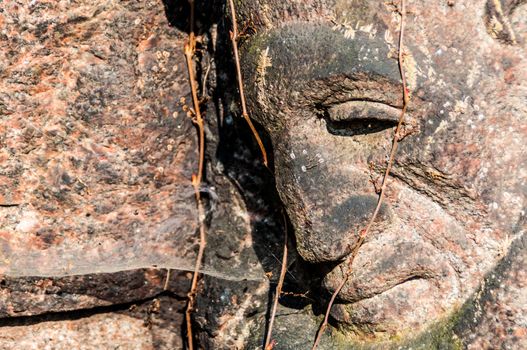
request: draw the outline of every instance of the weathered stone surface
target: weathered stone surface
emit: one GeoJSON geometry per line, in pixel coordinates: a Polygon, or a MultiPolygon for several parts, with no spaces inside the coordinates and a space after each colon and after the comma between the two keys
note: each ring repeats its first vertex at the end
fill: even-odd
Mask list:
{"type": "MultiPolygon", "coordinates": [[[[59,278],[33,277],[12,277],[4,276],[0,282],[0,317],[7,317],[30,316],[62,311],[86,309],[97,307],[134,302],[154,297],[162,293],[166,279],[166,270],[159,270],[146,269],[142,270],[123,271],[110,274],[95,274],[63,277],[59,278]]],[[[189,287],[189,276],[187,272],[180,272],[172,271],[167,289],[184,298],[189,287]]]]}
{"type": "Polygon", "coordinates": [[[190,120],[181,108],[180,99],[188,98],[184,58],[181,54],[184,34],[168,25],[161,2],[79,1],[40,1],[36,2],[6,1],[0,14],[1,31],[0,70],[0,206],[1,272],[13,276],[54,276],[126,270],[157,265],[178,267],[177,258],[188,256],[188,266],[192,265],[194,249],[181,243],[193,239],[196,226],[196,215],[190,178],[195,165],[195,134],[190,120]]]}
{"type": "MultiPolygon", "coordinates": [[[[0,347],[16,349],[19,344],[41,348],[181,348],[182,300],[188,290],[188,274],[172,272],[168,293],[162,291],[167,267],[191,270],[195,255],[196,212],[190,179],[196,164],[196,135],[181,105],[189,104],[186,69],[182,54],[188,2],[49,1],[27,2],[5,1],[0,14],[0,258],[0,306],[0,347]]],[[[331,328],[324,337],[320,349],[400,349],[522,348],[525,335],[524,262],[526,137],[523,121],[526,111],[525,1],[502,1],[501,11],[494,1],[410,1],[405,46],[407,77],[412,96],[406,128],[409,134],[402,140],[382,213],[353,265],[352,275],[332,312],[331,328]]],[[[395,54],[399,15],[383,1],[254,1],[237,2],[241,28],[250,23],[243,39],[244,74],[252,114],[270,134],[277,185],[294,233],[285,287],[275,325],[276,349],[293,349],[310,347],[329,295],[350,267],[342,263],[376,202],[375,179],[382,172],[402,98],[395,54]]],[[[207,205],[208,243],[193,319],[198,345],[209,349],[261,347],[273,289],[278,275],[284,226],[271,175],[262,166],[250,132],[238,115],[238,101],[223,1],[198,2],[199,78],[207,124],[207,183],[202,190],[207,205]]]]}
{"type": "Polygon", "coordinates": [[[508,252],[511,240],[525,235],[527,136],[524,126],[527,61],[524,24],[517,16],[525,11],[525,1],[499,1],[409,2],[404,47],[406,77],[411,96],[405,137],[400,144],[385,200],[386,207],[351,267],[343,262],[367,220],[365,213],[373,211],[377,196],[375,182],[383,173],[393,136],[394,119],[386,117],[387,110],[402,108],[402,91],[396,56],[400,17],[394,6],[383,2],[316,1],[284,2],[265,0],[240,3],[240,25],[251,18],[257,34],[246,40],[242,54],[247,91],[254,118],[264,126],[272,138],[277,189],[293,226],[300,256],[315,265],[312,271],[321,275],[320,289],[313,287],[324,298],[318,304],[320,309],[351,268],[351,278],[340,294],[338,302],[332,313],[333,321],[345,330],[350,342],[410,339],[435,327],[443,320],[452,318],[479,287],[485,277],[508,252]],[[369,105],[366,119],[350,101],[369,105]],[[489,29],[489,8],[502,17],[492,19],[493,27],[489,29]]]}
{"type": "Polygon", "coordinates": [[[496,348],[509,349],[523,349],[527,347],[527,295],[525,291],[527,284],[527,277],[525,269],[527,262],[527,237],[523,236],[512,243],[510,254],[502,260],[494,271],[489,274],[471,302],[465,307],[466,311],[456,327],[455,331],[461,338],[467,349],[492,349],[496,348]]]}
{"type": "Polygon", "coordinates": [[[7,350],[26,349],[51,349],[55,350],[86,349],[123,349],[158,350],[179,349],[183,347],[180,334],[181,325],[183,320],[182,313],[184,302],[164,296],[137,305],[133,304],[127,305],[119,310],[108,310],[100,309],[95,312],[80,312],[76,314],[57,314],[36,318],[26,318],[12,320],[3,325],[0,335],[0,347],[7,350]]]}
{"type": "MultiPolygon", "coordinates": [[[[173,15],[175,3],[156,1],[123,3],[118,1],[72,2],[45,1],[30,3],[8,1],[0,13],[2,32],[0,99],[1,136],[0,193],[1,271],[4,275],[0,284],[2,325],[9,325],[13,317],[27,316],[28,325],[9,328],[13,337],[4,339],[1,347],[9,348],[29,332],[36,333],[31,346],[40,348],[47,332],[53,339],[49,344],[54,348],[77,346],[87,340],[82,333],[105,322],[115,323],[111,327],[131,327],[139,338],[137,348],[155,347],[138,323],[111,312],[121,305],[155,297],[163,293],[167,267],[186,270],[193,269],[196,249],[196,218],[194,195],[190,180],[197,163],[195,131],[183,107],[190,102],[183,48],[182,18],[173,15]],[[108,313],[70,321],[77,313],[87,313],[108,307],[108,313]],[[64,320],[43,324],[49,312],[60,312],[64,320]]],[[[254,220],[248,214],[243,198],[218,167],[210,172],[212,185],[202,188],[208,211],[208,243],[203,272],[235,287],[232,293],[242,298],[248,284],[260,291],[251,303],[263,309],[266,298],[267,286],[259,258],[276,269],[275,257],[265,255],[278,243],[260,234],[274,222],[267,223],[268,208],[254,220]],[[255,253],[253,242],[260,246],[259,256],[255,253]]],[[[236,337],[237,322],[246,316],[236,311],[239,304],[216,306],[211,301],[218,289],[201,290],[197,317],[210,303],[217,323],[211,323],[215,328],[224,321],[232,325],[232,338],[240,345],[245,338],[236,337]]],[[[125,342],[110,329],[101,329],[92,348],[130,347],[131,342],[125,342]]],[[[168,286],[170,292],[183,298],[188,291],[188,273],[173,271],[168,286]]],[[[166,328],[178,329],[169,336],[161,334],[160,339],[180,338],[180,321],[166,328]]],[[[242,149],[240,155],[226,154],[235,167],[237,156],[254,161],[242,149]]],[[[214,130],[209,136],[208,151],[218,148],[214,130]]],[[[180,348],[181,342],[176,340],[164,348],[180,348]]],[[[169,309],[177,317],[181,317],[181,309],[169,309]]],[[[208,344],[217,344],[227,338],[219,337],[208,344]]],[[[248,177],[237,181],[246,187],[248,177]]]]}
{"type": "MultiPolygon", "coordinates": [[[[167,269],[152,269],[153,266],[191,268],[195,257],[196,212],[191,177],[196,165],[196,137],[192,124],[182,107],[189,95],[186,70],[182,50],[184,33],[168,24],[162,1],[121,2],[117,1],[9,1],[0,4],[0,236],[0,348],[104,349],[108,348],[167,349],[181,348],[181,312],[184,302],[165,299],[151,317],[120,312],[135,303],[151,299],[163,293],[167,269]]],[[[187,272],[173,272],[167,287],[175,296],[184,297],[189,288],[187,272]]]]}

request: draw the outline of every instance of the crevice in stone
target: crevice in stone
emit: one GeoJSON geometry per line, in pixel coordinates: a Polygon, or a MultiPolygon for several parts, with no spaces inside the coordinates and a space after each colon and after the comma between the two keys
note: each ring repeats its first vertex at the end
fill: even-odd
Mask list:
{"type": "Polygon", "coordinates": [[[56,312],[51,312],[30,316],[24,316],[6,317],[0,319],[0,329],[3,327],[26,326],[33,325],[44,322],[59,321],[71,321],[85,318],[100,314],[115,313],[124,313],[131,312],[134,307],[141,306],[151,302],[160,297],[166,296],[179,301],[184,301],[184,298],[179,297],[177,294],[169,291],[164,291],[153,296],[143,299],[125,303],[121,303],[95,307],[91,308],[56,312]]]}

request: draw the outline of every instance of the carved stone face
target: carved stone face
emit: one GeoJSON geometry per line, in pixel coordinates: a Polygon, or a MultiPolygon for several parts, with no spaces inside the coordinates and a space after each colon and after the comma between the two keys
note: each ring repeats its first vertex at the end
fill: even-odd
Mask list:
{"type": "MultiPolygon", "coordinates": [[[[360,330],[371,330],[390,335],[419,330],[451,314],[472,294],[484,276],[506,252],[512,239],[522,234],[525,226],[527,154],[527,55],[526,8],[517,1],[505,1],[501,10],[494,7],[495,1],[456,1],[452,7],[445,1],[412,1],[408,5],[404,51],[406,75],[411,95],[406,125],[407,135],[400,143],[381,213],[352,266],[353,272],[331,314],[336,320],[360,330]]],[[[295,231],[298,252],[307,262],[335,267],[323,278],[322,288],[332,293],[350,267],[344,261],[372,213],[378,197],[374,183],[379,180],[385,167],[402,102],[402,88],[396,59],[399,15],[382,1],[274,2],[270,1],[248,1],[238,9],[242,19],[251,17],[259,32],[244,44],[243,63],[252,116],[266,128],[273,142],[277,187],[295,231]]]]}

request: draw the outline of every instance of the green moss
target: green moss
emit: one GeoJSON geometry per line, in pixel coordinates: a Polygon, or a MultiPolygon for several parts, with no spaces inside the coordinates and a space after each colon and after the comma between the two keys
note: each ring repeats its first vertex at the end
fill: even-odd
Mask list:
{"type": "Polygon", "coordinates": [[[406,342],[403,346],[403,348],[411,348],[416,350],[423,349],[459,350],[463,349],[463,345],[461,341],[454,332],[455,325],[456,326],[462,312],[458,311],[452,316],[446,320],[440,321],[430,327],[416,338],[406,342]]]}
{"type": "Polygon", "coordinates": [[[265,47],[267,39],[268,41],[267,35],[263,34],[258,34],[254,36],[253,36],[248,40],[244,42],[241,48],[242,52],[247,55],[256,56],[263,50],[265,50],[266,46],[265,47]]]}
{"type": "MultiPolygon", "coordinates": [[[[319,346],[319,350],[433,350],[462,350],[463,346],[461,339],[457,337],[455,331],[464,317],[466,312],[471,307],[466,304],[446,319],[437,322],[415,337],[411,338],[412,333],[398,334],[387,339],[366,341],[364,331],[353,330],[349,328],[345,330],[329,327],[325,332],[319,346]]],[[[280,349],[290,350],[310,348],[323,318],[323,315],[313,316],[312,311],[308,306],[302,311],[288,309],[279,305],[279,311],[275,326],[274,337],[277,341],[280,349]]],[[[247,348],[255,348],[259,346],[264,333],[264,318],[255,322],[257,328],[253,329],[247,348]]],[[[381,334],[370,333],[372,339],[382,337],[381,334]]]]}
{"type": "MultiPolygon", "coordinates": [[[[415,350],[459,350],[463,349],[463,344],[461,340],[454,331],[466,309],[467,305],[452,314],[449,318],[437,322],[421,333],[416,337],[409,339],[408,334],[396,334],[383,341],[364,341],[364,335],[358,336],[358,332],[350,329],[344,330],[340,330],[332,329],[331,339],[336,344],[336,349],[385,350],[387,349],[398,350],[410,349],[415,350]]],[[[371,333],[372,337],[379,339],[382,335],[371,333]]]]}

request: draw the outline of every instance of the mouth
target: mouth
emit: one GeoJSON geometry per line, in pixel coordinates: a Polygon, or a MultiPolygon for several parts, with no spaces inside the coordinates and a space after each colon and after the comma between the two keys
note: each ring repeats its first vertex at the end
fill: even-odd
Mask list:
{"type": "Polygon", "coordinates": [[[322,286],[330,296],[346,275],[350,273],[350,278],[341,290],[331,310],[331,318],[344,328],[349,327],[354,332],[390,337],[407,331],[413,334],[424,329],[458,304],[461,290],[458,277],[453,267],[425,243],[417,245],[413,242],[406,241],[395,244],[384,241],[382,255],[378,255],[380,242],[365,245],[351,266],[344,264],[336,267],[323,279],[322,286]],[[373,254],[376,248],[377,254],[373,254]]]}
{"type": "Polygon", "coordinates": [[[451,313],[456,302],[448,297],[448,292],[429,279],[410,279],[370,298],[361,300],[354,303],[336,303],[331,311],[331,318],[344,329],[348,328],[356,334],[373,335],[379,340],[383,339],[390,340],[393,336],[408,333],[412,335],[418,334],[435,322],[451,313]]]}
{"type": "Polygon", "coordinates": [[[380,238],[375,242],[364,245],[362,251],[350,267],[346,261],[339,265],[324,278],[322,287],[331,294],[347,274],[351,274],[351,276],[340,292],[338,298],[341,303],[353,303],[370,298],[387,292],[398,286],[417,280],[428,280],[437,278],[446,273],[445,267],[437,263],[438,257],[432,255],[433,247],[427,247],[425,243],[417,245],[413,242],[400,242],[396,244],[389,244],[380,238]],[[377,249],[377,253],[373,253],[372,248],[378,244],[384,245],[381,250],[377,249]],[[382,255],[377,254],[382,251],[382,255]]]}

